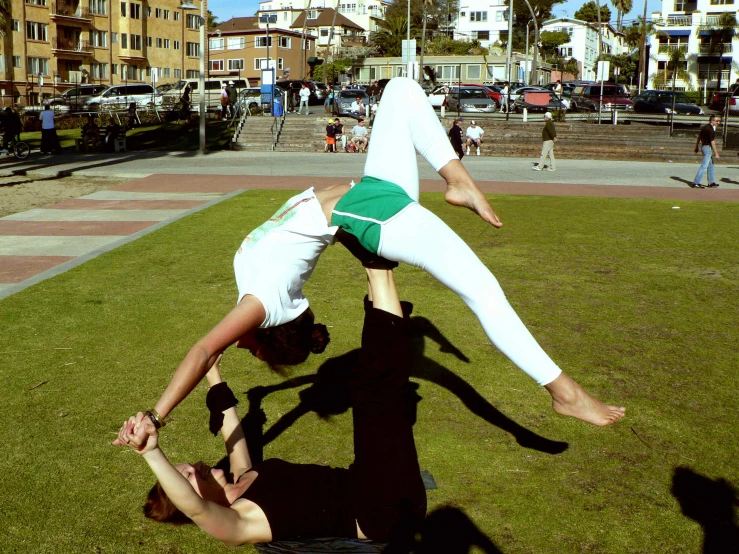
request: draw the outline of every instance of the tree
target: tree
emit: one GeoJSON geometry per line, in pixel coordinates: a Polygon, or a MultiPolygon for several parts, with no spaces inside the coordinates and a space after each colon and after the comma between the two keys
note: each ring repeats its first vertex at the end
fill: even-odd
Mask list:
{"type": "Polygon", "coordinates": [[[206,18],[207,24],[206,29],[210,32],[214,31],[218,24],[218,17],[213,14],[210,10],[207,10],[206,18]]]}
{"type": "MultiPolygon", "coordinates": [[[[514,18],[514,33],[512,39],[512,45],[515,50],[524,50],[526,39],[526,25],[533,19],[525,0],[513,0],[514,18]]],[[[552,11],[554,5],[564,2],[566,0],[528,0],[536,18],[537,22],[543,22],[552,18],[552,11]]],[[[505,0],[504,4],[509,5],[510,0],[505,0]]]]}
{"type": "Polygon", "coordinates": [[[337,60],[319,65],[314,67],[313,73],[313,77],[315,81],[322,80],[328,83],[333,83],[337,82],[340,75],[346,72],[346,71],[351,65],[351,59],[337,59],[337,60]],[[323,78],[325,74],[326,79],[323,78]]]}
{"type": "Polygon", "coordinates": [[[580,64],[575,58],[571,58],[565,62],[562,67],[563,72],[574,75],[575,79],[579,78],[580,68],[580,64]]]}
{"type": "Polygon", "coordinates": [[[426,52],[430,55],[466,55],[471,53],[470,51],[477,42],[479,46],[479,41],[476,41],[470,42],[452,39],[446,36],[438,36],[426,43],[426,52]]]}
{"type": "MultiPolygon", "coordinates": [[[[424,6],[424,0],[411,0],[411,29],[419,29],[423,26],[424,18],[424,7],[426,12],[427,25],[430,31],[445,30],[451,27],[458,13],[459,4],[458,0],[434,0],[433,4],[429,3],[424,6]]],[[[407,20],[407,11],[408,5],[406,0],[393,1],[388,7],[385,14],[385,19],[396,18],[407,20]]],[[[405,39],[405,35],[401,38],[405,39]]]]}
{"type": "MultiPolygon", "coordinates": [[[[655,88],[659,86],[665,86],[671,83],[672,89],[674,91],[677,78],[690,83],[690,76],[686,68],[686,61],[687,45],[685,48],[679,47],[675,48],[671,47],[667,50],[668,56],[668,60],[663,71],[656,73],[653,78],[653,84],[655,88]]],[[[663,52],[662,48],[659,52],[663,52]]]]}
{"type": "MultiPolygon", "coordinates": [[[[591,0],[583,5],[577,12],[576,10],[574,17],[580,20],[592,23],[598,23],[598,10],[595,2],[591,0]]],[[[610,21],[611,17],[611,12],[607,5],[600,6],[600,17],[601,21],[606,22],[610,21]]]]}
{"type": "Polygon", "coordinates": [[[557,52],[558,47],[571,41],[568,33],[560,31],[555,32],[549,31],[543,31],[540,35],[539,40],[544,58],[545,62],[549,58],[555,57],[558,58],[560,57],[557,52]]]}
{"type": "MultiPolygon", "coordinates": [[[[718,54],[719,60],[719,68],[717,82],[717,90],[721,90],[721,82],[722,70],[724,66],[723,55],[727,48],[730,49],[733,38],[739,30],[735,12],[725,12],[712,19],[708,19],[706,23],[698,27],[697,32],[699,36],[708,36],[708,41],[709,55],[714,55],[718,54]]],[[[709,65],[709,81],[710,79],[710,63],[709,65]]]]}
{"type": "Polygon", "coordinates": [[[610,62],[611,71],[612,73],[617,66],[619,69],[619,73],[613,77],[614,82],[627,84],[637,81],[638,54],[635,51],[627,54],[614,55],[604,54],[600,58],[610,62]]]}
{"type": "MultiPolygon", "coordinates": [[[[377,51],[381,56],[396,57],[402,55],[402,41],[407,37],[407,17],[399,18],[394,16],[378,23],[380,29],[370,35],[370,43],[377,51]]],[[[411,38],[416,38],[417,33],[411,25],[411,38]]]]}
{"type": "Polygon", "coordinates": [[[623,22],[623,16],[629,13],[633,7],[633,0],[611,0],[612,5],[615,7],[618,13],[617,18],[617,28],[620,32],[622,30],[623,22]]]}

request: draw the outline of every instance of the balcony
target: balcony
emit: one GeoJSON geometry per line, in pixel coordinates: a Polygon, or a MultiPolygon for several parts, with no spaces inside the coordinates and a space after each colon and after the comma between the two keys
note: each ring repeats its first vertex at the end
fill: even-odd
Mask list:
{"type": "MultiPolygon", "coordinates": [[[[713,48],[708,44],[700,44],[699,51],[700,55],[704,55],[719,56],[721,49],[717,43],[713,48]]],[[[726,54],[732,53],[732,43],[723,43],[723,53],[726,54]]]]}
{"type": "Polygon", "coordinates": [[[723,70],[719,72],[718,70],[699,70],[698,75],[699,81],[717,81],[720,73],[721,75],[721,81],[725,83],[729,81],[730,75],[730,70],[723,70]]]}
{"type": "Polygon", "coordinates": [[[667,44],[669,43],[659,43],[658,54],[669,54],[674,51],[677,50],[686,54],[688,50],[688,45],[683,43],[667,44]]]}
{"type": "Polygon", "coordinates": [[[92,55],[93,51],[93,48],[88,41],[73,39],[68,39],[57,37],[52,38],[52,52],[56,54],[73,55],[80,55],[85,56],[92,55]]]}
{"type": "Polygon", "coordinates": [[[683,27],[685,26],[690,27],[692,24],[692,16],[669,16],[660,22],[667,27],[683,27]]]}
{"type": "Polygon", "coordinates": [[[91,19],[91,15],[88,7],[84,7],[78,4],[76,5],[71,3],[60,2],[51,4],[50,17],[53,20],[64,20],[75,21],[79,23],[90,23],[91,19]]]}
{"type": "Polygon", "coordinates": [[[340,37],[340,45],[345,48],[352,47],[363,47],[367,45],[365,36],[359,35],[351,36],[353,35],[345,35],[340,37]]]}

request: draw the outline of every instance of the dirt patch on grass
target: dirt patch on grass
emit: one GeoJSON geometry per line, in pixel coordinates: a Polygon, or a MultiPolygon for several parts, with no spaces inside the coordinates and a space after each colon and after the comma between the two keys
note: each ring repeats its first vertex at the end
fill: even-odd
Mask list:
{"type": "Polygon", "coordinates": [[[79,177],[74,176],[59,178],[38,178],[18,176],[0,177],[0,218],[5,216],[56,203],[71,198],[77,198],[101,190],[105,190],[123,183],[130,179],[122,178],[79,177]]]}

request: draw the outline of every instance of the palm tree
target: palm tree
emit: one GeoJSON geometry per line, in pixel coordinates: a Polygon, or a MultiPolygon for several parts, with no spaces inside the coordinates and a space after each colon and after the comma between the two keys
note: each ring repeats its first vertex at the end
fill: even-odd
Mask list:
{"type": "Polygon", "coordinates": [[[664,86],[671,82],[672,90],[675,91],[676,81],[678,78],[688,83],[690,88],[692,88],[690,75],[684,66],[684,62],[688,61],[687,54],[687,46],[665,45],[659,47],[659,53],[668,53],[668,59],[664,71],[657,73],[653,78],[653,83],[655,87],[664,86]]]}
{"type": "Polygon", "coordinates": [[[622,30],[623,20],[623,16],[631,11],[633,7],[633,0],[611,0],[612,4],[618,13],[617,20],[617,28],[620,32],[622,30]]]}
{"type": "MultiPolygon", "coordinates": [[[[708,55],[718,55],[719,59],[719,68],[717,80],[717,90],[721,90],[721,80],[723,65],[723,55],[727,45],[730,47],[733,38],[739,31],[739,26],[734,12],[725,12],[717,16],[710,16],[706,19],[706,23],[698,27],[697,32],[699,36],[708,36],[708,55]]],[[[710,62],[709,64],[709,79],[710,77],[710,62]]]]}
{"type": "MultiPolygon", "coordinates": [[[[370,40],[371,45],[374,46],[381,55],[391,57],[397,57],[402,55],[402,40],[407,34],[407,28],[408,22],[406,18],[396,17],[392,17],[377,23],[382,28],[372,34],[370,40]]],[[[411,37],[415,38],[416,32],[411,26],[411,37]]]]}

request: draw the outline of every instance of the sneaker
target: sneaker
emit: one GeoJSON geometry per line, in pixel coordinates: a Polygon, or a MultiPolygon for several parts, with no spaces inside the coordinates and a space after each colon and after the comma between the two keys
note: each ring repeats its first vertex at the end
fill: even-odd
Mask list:
{"type": "Polygon", "coordinates": [[[470,149],[469,146],[466,150],[466,155],[470,155],[470,149]]]}
{"type": "Polygon", "coordinates": [[[542,168],[538,166],[540,165],[535,165],[531,167],[533,168],[532,169],[536,171],[542,171],[542,168]]]}
{"type": "Polygon", "coordinates": [[[708,185],[708,188],[715,188],[719,187],[719,184],[714,182],[708,185]]]}
{"type": "Polygon", "coordinates": [[[690,186],[692,188],[702,188],[700,189],[707,188],[703,185],[698,183],[691,183],[690,186]]]}
{"type": "Polygon", "coordinates": [[[547,170],[548,171],[556,171],[556,168],[552,167],[548,167],[547,170]]]}
{"type": "Polygon", "coordinates": [[[476,155],[479,156],[480,156],[480,151],[478,148],[477,151],[476,155]]]}

